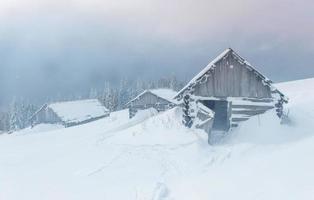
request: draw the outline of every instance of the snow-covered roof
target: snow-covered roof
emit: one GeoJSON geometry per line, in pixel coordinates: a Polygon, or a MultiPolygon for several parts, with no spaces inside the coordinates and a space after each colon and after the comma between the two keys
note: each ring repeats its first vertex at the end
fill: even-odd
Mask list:
{"type": "Polygon", "coordinates": [[[216,63],[223,59],[231,53],[239,62],[245,64],[246,66],[247,67],[254,71],[263,81],[264,83],[270,87],[273,92],[276,92],[283,96],[284,96],[281,92],[272,85],[272,81],[263,75],[257,70],[247,61],[244,59],[238,54],[233,50],[230,48],[229,48],[225,50],[213,60],[200,72],[184,87],[179,91],[175,97],[176,98],[186,90],[190,87],[192,87],[197,84],[198,81],[208,72],[214,67],[215,67],[216,63]]]}
{"type": "Polygon", "coordinates": [[[165,88],[161,88],[157,89],[154,89],[146,90],[141,93],[126,104],[127,105],[136,100],[144,94],[147,93],[152,93],[152,94],[157,96],[170,102],[175,104],[178,102],[173,98],[176,96],[177,92],[171,89],[165,88]]]}
{"type": "Polygon", "coordinates": [[[109,111],[96,99],[89,99],[85,100],[82,100],[72,101],[53,103],[48,105],[49,108],[53,110],[53,112],[59,116],[63,122],[68,123],[77,123],[85,121],[91,119],[101,117],[107,115],[109,111]]]}
{"type": "Polygon", "coordinates": [[[171,102],[176,103],[176,101],[174,99],[175,95],[176,97],[177,92],[171,89],[163,88],[159,89],[154,89],[149,91],[156,95],[171,102]]]}

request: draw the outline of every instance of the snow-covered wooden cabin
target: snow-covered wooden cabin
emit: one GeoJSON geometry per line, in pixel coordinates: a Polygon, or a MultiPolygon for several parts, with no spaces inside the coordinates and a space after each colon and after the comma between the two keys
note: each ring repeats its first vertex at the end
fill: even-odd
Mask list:
{"type": "Polygon", "coordinates": [[[277,89],[271,84],[273,83],[258,71],[249,63],[230,48],[228,48],[212,61],[183,88],[175,97],[177,100],[181,100],[187,95],[190,97],[192,102],[201,103],[215,112],[213,126],[213,130],[218,130],[227,131],[231,127],[237,127],[240,122],[247,120],[252,116],[261,114],[277,106],[277,113],[280,117],[282,114],[282,105],[287,102],[287,98],[277,89]]]}
{"type": "Polygon", "coordinates": [[[88,99],[86,100],[68,101],[64,102],[60,102],[49,104],[44,105],[32,116],[31,121],[33,125],[42,123],[53,124],[61,124],[65,126],[65,127],[69,127],[86,123],[90,122],[109,116],[109,110],[102,105],[97,99],[88,99]]]}
{"type": "Polygon", "coordinates": [[[154,108],[159,112],[167,110],[176,106],[176,101],[173,97],[178,93],[170,89],[153,89],[151,90],[146,90],[141,93],[136,97],[130,101],[125,105],[129,110],[129,118],[130,118],[134,117],[136,113],[140,110],[144,110],[150,108],[154,108]]]}

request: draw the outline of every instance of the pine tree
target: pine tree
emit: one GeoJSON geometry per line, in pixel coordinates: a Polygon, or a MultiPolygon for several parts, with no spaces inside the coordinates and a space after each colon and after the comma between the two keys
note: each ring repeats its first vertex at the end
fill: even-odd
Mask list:
{"type": "Polygon", "coordinates": [[[5,122],[6,124],[5,113],[1,112],[0,115],[0,134],[1,132],[1,131],[5,131],[6,129],[5,130],[6,125],[5,122]]]}
{"type": "Polygon", "coordinates": [[[158,81],[158,88],[169,88],[169,83],[170,83],[169,79],[165,78],[160,78],[158,81]]]}
{"type": "Polygon", "coordinates": [[[135,90],[136,95],[134,97],[140,93],[143,92],[144,88],[145,90],[145,84],[141,79],[137,79],[136,81],[135,90]]]}
{"type": "Polygon", "coordinates": [[[119,100],[118,104],[118,108],[124,108],[125,104],[127,103],[130,98],[128,83],[127,79],[123,78],[122,78],[120,82],[119,88],[118,99],[119,100]]]}
{"type": "Polygon", "coordinates": [[[186,127],[191,128],[191,127],[193,123],[191,114],[190,109],[191,109],[190,106],[190,99],[191,101],[190,95],[186,94],[183,99],[183,123],[186,127]]]}
{"type": "MultiPolygon", "coordinates": [[[[92,88],[90,89],[89,98],[92,99],[98,98],[98,93],[96,89],[95,88],[92,88]]],[[[80,99],[79,97],[78,99],[80,99]]]]}
{"type": "Polygon", "coordinates": [[[101,99],[102,103],[106,108],[110,110],[110,112],[117,110],[118,106],[118,92],[116,88],[112,88],[109,82],[106,82],[105,85],[101,99]]]}
{"type": "Polygon", "coordinates": [[[110,90],[110,86],[109,82],[106,82],[105,85],[102,95],[102,103],[105,107],[109,109],[108,104],[109,106],[109,100],[110,90]]]}
{"type": "Polygon", "coordinates": [[[112,109],[111,107],[112,111],[116,111],[118,107],[118,93],[116,89],[112,89],[112,96],[111,103],[112,109]]]}
{"type": "Polygon", "coordinates": [[[132,99],[136,97],[139,93],[137,90],[136,85],[132,84],[128,89],[129,93],[129,98],[132,99]]]}
{"type": "Polygon", "coordinates": [[[18,106],[16,100],[14,99],[12,103],[11,103],[9,124],[9,128],[12,132],[13,131],[20,129],[21,127],[19,116],[18,106]]]}
{"type": "Polygon", "coordinates": [[[110,111],[111,112],[115,110],[114,99],[115,98],[114,95],[113,89],[110,89],[107,97],[107,107],[110,111]]]}
{"type": "Polygon", "coordinates": [[[31,126],[31,118],[37,110],[37,107],[35,105],[31,104],[27,104],[25,109],[24,118],[25,122],[24,120],[24,126],[23,128],[30,126],[31,126]]]}
{"type": "Polygon", "coordinates": [[[178,82],[175,76],[171,76],[169,82],[169,88],[175,91],[179,90],[178,89],[178,82]]]}
{"type": "Polygon", "coordinates": [[[27,106],[24,100],[22,99],[21,99],[19,104],[18,107],[19,107],[18,110],[18,115],[20,122],[20,128],[22,129],[26,127],[27,125],[27,120],[28,122],[27,115],[27,106]]]}
{"type": "Polygon", "coordinates": [[[147,85],[147,89],[156,89],[156,83],[153,81],[148,81],[147,85]]]}

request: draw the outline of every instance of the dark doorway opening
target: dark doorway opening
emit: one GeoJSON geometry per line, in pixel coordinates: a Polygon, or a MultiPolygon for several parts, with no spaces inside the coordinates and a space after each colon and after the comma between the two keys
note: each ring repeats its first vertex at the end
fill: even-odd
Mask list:
{"type": "Polygon", "coordinates": [[[214,111],[215,113],[215,115],[213,125],[213,130],[219,130],[228,131],[230,127],[230,113],[228,103],[229,105],[228,101],[222,100],[202,100],[201,102],[207,107],[214,111]]]}

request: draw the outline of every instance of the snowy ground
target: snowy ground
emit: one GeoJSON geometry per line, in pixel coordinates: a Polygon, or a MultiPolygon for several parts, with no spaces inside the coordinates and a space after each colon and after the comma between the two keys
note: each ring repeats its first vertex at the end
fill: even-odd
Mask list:
{"type": "Polygon", "coordinates": [[[206,134],[198,130],[189,130],[181,125],[181,112],[177,109],[173,109],[164,113],[158,114],[153,110],[142,112],[130,121],[126,110],[114,113],[109,117],[84,125],[65,129],[37,128],[33,131],[27,130],[9,135],[0,135],[0,199],[10,200],[17,199],[29,199],[33,200],[54,199],[78,200],[82,199],[167,200],[213,199],[217,200],[242,199],[248,200],[257,199],[292,199],[314,199],[314,105],[314,79],[278,84],[277,87],[290,97],[289,107],[292,124],[288,126],[282,126],[272,111],[243,123],[240,127],[232,132],[221,145],[211,146],[207,145],[206,134]]]}

